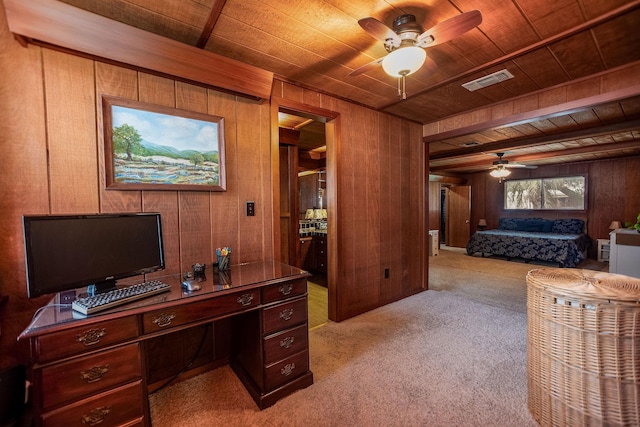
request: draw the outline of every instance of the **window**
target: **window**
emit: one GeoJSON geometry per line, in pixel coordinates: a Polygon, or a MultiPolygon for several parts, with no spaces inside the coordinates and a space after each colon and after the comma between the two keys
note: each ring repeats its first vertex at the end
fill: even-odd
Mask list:
{"type": "Polygon", "coordinates": [[[585,176],[574,176],[569,177],[534,179],[510,180],[505,182],[505,194],[504,205],[505,209],[548,210],[585,210],[586,180],[585,176]]]}

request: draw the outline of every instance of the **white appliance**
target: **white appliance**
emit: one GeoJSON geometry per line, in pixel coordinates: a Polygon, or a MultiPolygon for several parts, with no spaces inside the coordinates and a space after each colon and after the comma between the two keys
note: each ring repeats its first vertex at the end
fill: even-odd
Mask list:
{"type": "Polygon", "coordinates": [[[618,229],[610,232],[610,257],[609,272],[640,278],[640,234],[634,229],[618,229]]]}

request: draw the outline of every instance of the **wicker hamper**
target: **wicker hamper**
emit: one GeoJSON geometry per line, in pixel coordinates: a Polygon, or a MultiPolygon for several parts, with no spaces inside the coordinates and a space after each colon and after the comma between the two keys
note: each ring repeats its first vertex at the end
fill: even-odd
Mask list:
{"type": "Polygon", "coordinates": [[[528,290],[528,407],[535,420],[542,426],[587,426],[596,425],[619,426],[640,426],[640,280],[626,276],[578,269],[547,268],[530,271],[527,276],[528,290]]]}

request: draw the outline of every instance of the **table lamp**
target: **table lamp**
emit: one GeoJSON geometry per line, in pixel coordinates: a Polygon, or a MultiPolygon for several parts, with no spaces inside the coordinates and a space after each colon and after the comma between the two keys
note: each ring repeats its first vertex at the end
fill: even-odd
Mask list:
{"type": "Polygon", "coordinates": [[[487,224],[486,219],[479,219],[478,226],[478,227],[480,230],[484,230],[487,226],[487,224]]]}
{"type": "Polygon", "coordinates": [[[609,226],[609,229],[612,230],[619,229],[623,228],[623,227],[620,221],[612,221],[609,226]]]}

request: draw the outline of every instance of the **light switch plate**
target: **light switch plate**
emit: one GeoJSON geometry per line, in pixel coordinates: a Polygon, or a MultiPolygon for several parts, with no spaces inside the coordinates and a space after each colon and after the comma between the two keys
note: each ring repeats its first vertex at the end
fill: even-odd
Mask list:
{"type": "Polygon", "coordinates": [[[255,216],[255,202],[253,201],[247,201],[246,204],[246,216],[255,216]]]}

